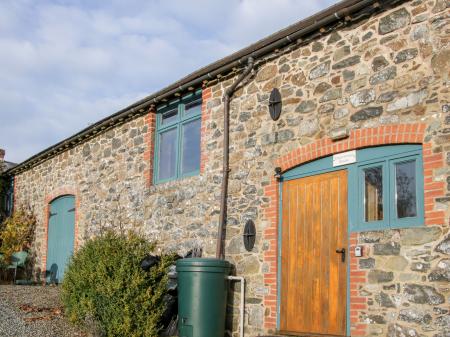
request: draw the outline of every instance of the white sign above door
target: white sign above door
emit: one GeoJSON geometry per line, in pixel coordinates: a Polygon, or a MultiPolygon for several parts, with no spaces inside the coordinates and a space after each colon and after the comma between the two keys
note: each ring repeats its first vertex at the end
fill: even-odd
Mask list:
{"type": "Polygon", "coordinates": [[[333,155],[333,167],[345,165],[353,163],[357,162],[356,161],[356,150],[352,150],[354,151],[350,151],[337,154],[333,155]]]}

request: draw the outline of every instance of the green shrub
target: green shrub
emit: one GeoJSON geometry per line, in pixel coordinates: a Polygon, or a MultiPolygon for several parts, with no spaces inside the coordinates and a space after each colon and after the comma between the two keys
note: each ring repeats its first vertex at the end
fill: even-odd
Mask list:
{"type": "Polygon", "coordinates": [[[73,257],[69,263],[64,276],[62,287],[62,301],[64,305],[66,314],[71,321],[82,325],[86,322],[93,319],[106,336],[128,336],[132,337],[149,336],[157,336],[161,316],[164,310],[163,298],[166,292],[167,278],[167,268],[173,261],[173,256],[162,256],[161,262],[146,273],[140,267],[140,261],[154,249],[154,244],[150,243],[137,234],[117,234],[109,231],[100,236],[88,241],[73,257]]]}

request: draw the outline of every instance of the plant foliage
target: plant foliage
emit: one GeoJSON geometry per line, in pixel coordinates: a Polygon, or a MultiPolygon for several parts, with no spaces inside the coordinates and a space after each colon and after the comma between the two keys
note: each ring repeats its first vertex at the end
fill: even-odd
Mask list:
{"type": "Polygon", "coordinates": [[[173,261],[173,256],[162,256],[160,263],[148,272],[144,272],[140,266],[140,261],[154,249],[154,244],[147,241],[141,236],[133,233],[125,234],[118,234],[108,230],[100,236],[90,240],[75,254],[69,263],[64,276],[62,287],[62,300],[65,307],[66,314],[73,323],[83,324],[93,319],[100,328],[102,335],[111,336],[128,336],[132,337],[149,336],[157,336],[159,328],[159,323],[165,308],[163,298],[166,293],[167,277],[167,268],[173,261]]]}
{"type": "Polygon", "coordinates": [[[0,225],[0,253],[4,254],[4,260],[8,261],[14,252],[18,252],[23,250],[28,251],[34,239],[36,220],[32,212],[22,209],[18,209],[0,225]]]}

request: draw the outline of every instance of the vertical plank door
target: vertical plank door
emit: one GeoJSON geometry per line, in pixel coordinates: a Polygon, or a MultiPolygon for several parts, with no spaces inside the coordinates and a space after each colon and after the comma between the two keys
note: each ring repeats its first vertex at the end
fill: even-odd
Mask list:
{"type": "Polygon", "coordinates": [[[347,271],[347,172],[343,170],[284,182],[282,189],[282,216],[280,326],[280,331],[294,334],[319,334],[341,336],[346,335],[346,293],[347,271]],[[345,248],[345,261],[342,260],[342,254],[335,251],[345,248]]]}
{"type": "Polygon", "coordinates": [[[74,196],[66,195],[53,200],[50,205],[50,211],[48,224],[47,259],[47,282],[54,283],[60,283],[63,278],[65,268],[74,250],[74,236],[75,214],[75,200],[74,196]]]}

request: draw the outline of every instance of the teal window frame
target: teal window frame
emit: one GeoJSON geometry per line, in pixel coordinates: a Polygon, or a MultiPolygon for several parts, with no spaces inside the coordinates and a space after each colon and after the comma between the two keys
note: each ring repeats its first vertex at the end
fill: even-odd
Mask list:
{"type": "Polygon", "coordinates": [[[385,228],[389,227],[389,206],[387,203],[389,199],[389,189],[385,187],[388,182],[388,170],[387,165],[385,161],[381,161],[378,159],[358,166],[358,192],[359,200],[357,220],[364,222],[364,229],[374,229],[385,228]],[[365,177],[364,173],[365,169],[374,168],[377,167],[382,167],[382,189],[383,211],[383,219],[375,221],[365,221],[365,177]]]}
{"type": "Polygon", "coordinates": [[[154,169],[153,180],[155,184],[159,184],[175,180],[198,175],[200,172],[200,161],[198,169],[188,172],[182,173],[183,147],[183,134],[185,125],[194,121],[201,120],[201,109],[186,116],[186,106],[192,103],[199,102],[201,105],[202,99],[201,90],[199,90],[194,93],[189,94],[157,107],[155,143],[154,160],[154,169]],[[172,177],[161,179],[159,177],[159,170],[160,160],[159,156],[161,145],[161,134],[171,130],[176,130],[176,134],[175,169],[175,173],[172,177]],[[163,125],[163,116],[166,112],[177,110],[177,114],[175,119],[163,125]]]}

